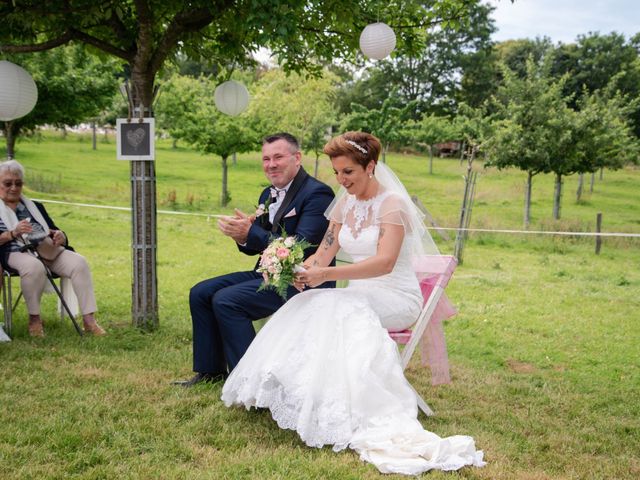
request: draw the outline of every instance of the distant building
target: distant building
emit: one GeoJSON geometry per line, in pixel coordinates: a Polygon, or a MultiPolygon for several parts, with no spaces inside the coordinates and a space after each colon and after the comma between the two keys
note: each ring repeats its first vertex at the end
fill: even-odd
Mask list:
{"type": "Polygon", "coordinates": [[[441,157],[449,157],[458,156],[461,148],[461,142],[455,141],[448,141],[450,142],[437,143],[432,146],[434,155],[441,157]]]}

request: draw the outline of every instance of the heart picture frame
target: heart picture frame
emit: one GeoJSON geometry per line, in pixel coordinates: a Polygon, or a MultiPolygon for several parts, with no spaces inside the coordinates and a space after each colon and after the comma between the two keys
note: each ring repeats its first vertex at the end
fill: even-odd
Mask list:
{"type": "Polygon", "coordinates": [[[154,148],[155,124],[154,118],[150,118],[134,119],[117,119],[116,123],[117,129],[117,160],[154,160],[155,156],[154,148]]]}

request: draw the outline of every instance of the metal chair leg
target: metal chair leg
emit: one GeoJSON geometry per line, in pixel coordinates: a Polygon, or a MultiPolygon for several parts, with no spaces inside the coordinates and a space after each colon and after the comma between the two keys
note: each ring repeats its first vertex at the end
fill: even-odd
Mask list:
{"type": "MultiPolygon", "coordinates": [[[[12,312],[16,312],[15,311],[22,297],[22,291],[20,291],[18,296],[13,304],[13,305],[11,309],[12,312]]],[[[11,288],[10,286],[10,290],[11,292],[11,288]]]]}
{"type": "Polygon", "coordinates": [[[3,270],[2,287],[2,299],[3,305],[4,325],[4,329],[7,335],[11,336],[12,324],[12,316],[13,310],[12,306],[11,285],[11,275],[7,272],[3,270]]]}

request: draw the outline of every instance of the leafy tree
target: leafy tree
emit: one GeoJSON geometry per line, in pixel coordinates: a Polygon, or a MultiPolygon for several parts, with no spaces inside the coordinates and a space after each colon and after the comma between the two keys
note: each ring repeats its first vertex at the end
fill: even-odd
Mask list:
{"type": "Polygon", "coordinates": [[[492,125],[489,120],[486,107],[473,108],[463,103],[459,106],[458,113],[453,124],[453,131],[456,132],[466,147],[470,161],[473,161],[477,154],[484,146],[486,142],[492,135],[492,125]]]}
{"type": "Polygon", "coordinates": [[[380,139],[383,146],[382,155],[382,161],[386,163],[386,154],[391,143],[404,140],[406,137],[406,128],[410,115],[414,108],[414,104],[409,104],[402,108],[395,106],[398,101],[391,96],[384,101],[379,109],[369,109],[361,105],[355,104],[352,105],[352,113],[346,116],[342,122],[342,130],[361,130],[372,134],[376,136],[380,139]]]}
{"type": "Polygon", "coordinates": [[[433,25],[426,29],[422,36],[414,38],[408,46],[406,54],[394,56],[378,63],[375,67],[369,69],[357,80],[347,83],[340,93],[340,108],[342,113],[350,113],[351,104],[356,103],[372,109],[378,109],[393,90],[402,104],[414,102],[415,107],[411,117],[418,121],[424,113],[432,113],[440,115],[454,113],[456,102],[463,96],[461,80],[465,81],[465,98],[479,98],[478,103],[486,97],[485,91],[490,84],[485,71],[486,57],[490,55],[492,43],[490,37],[495,28],[490,15],[493,7],[477,0],[470,0],[465,4],[466,14],[457,24],[433,25]]]}
{"type": "MultiPolygon", "coordinates": [[[[624,35],[613,32],[607,35],[601,35],[597,33],[590,33],[586,35],[579,35],[575,44],[560,45],[557,50],[553,73],[556,76],[568,74],[565,90],[566,95],[573,95],[572,108],[580,109],[580,100],[583,96],[605,89],[612,94],[619,92],[631,99],[636,99],[640,97],[640,60],[638,52],[632,41],[627,42],[624,35]]],[[[635,108],[630,113],[636,135],[640,137],[640,105],[636,103],[635,108]]]]}
{"type": "MultiPolygon", "coordinates": [[[[496,113],[493,134],[484,146],[488,161],[484,165],[500,168],[515,167],[527,172],[525,196],[524,223],[526,229],[530,225],[530,207],[533,176],[541,173],[560,172],[559,181],[570,169],[562,169],[571,159],[566,156],[570,154],[568,146],[574,138],[574,112],[566,106],[568,100],[563,93],[565,79],[556,81],[551,78],[550,71],[553,59],[551,55],[547,55],[541,64],[535,62],[532,56],[526,63],[526,74],[523,78],[503,64],[502,73],[504,80],[493,103],[496,113]]],[[[554,199],[554,211],[559,215],[560,187],[562,183],[557,183],[554,199]]]]}
{"type": "MultiPolygon", "coordinates": [[[[74,41],[88,44],[126,62],[133,87],[133,104],[143,112],[153,104],[155,77],[167,60],[175,58],[179,52],[196,59],[206,58],[223,67],[253,64],[251,54],[261,47],[271,48],[286,71],[320,71],[322,63],[330,63],[336,58],[355,60],[360,30],[377,18],[386,18],[392,26],[413,26],[399,30],[398,53],[403,52],[425,25],[464,17],[467,0],[436,0],[432,2],[364,0],[294,0],[193,0],[186,2],[175,0],[108,0],[97,2],[90,0],[45,1],[13,0],[0,3],[0,16],[3,20],[3,27],[0,31],[0,50],[10,53],[29,52],[50,49],[74,41]]],[[[134,258],[133,307],[134,322],[140,326],[156,327],[158,323],[156,260],[155,254],[148,256],[143,252],[155,250],[148,240],[155,238],[155,188],[142,188],[142,179],[150,179],[155,186],[155,167],[153,162],[131,162],[132,190],[139,190],[132,214],[134,223],[132,244],[144,247],[132,249],[134,258]],[[150,237],[143,234],[145,230],[151,231],[150,237]]]]}
{"type": "Polygon", "coordinates": [[[288,131],[297,137],[304,151],[316,148],[311,142],[316,142],[325,135],[328,128],[336,122],[336,113],[333,101],[335,97],[337,77],[329,72],[324,72],[324,76],[313,78],[306,78],[301,75],[293,73],[288,75],[280,69],[273,69],[264,74],[255,85],[255,89],[249,111],[249,116],[253,117],[254,129],[262,135],[266,135],[275,131],[288,131]]]}
{"type": "Polygon", "coordinates": [[[215,84],[209,79],[203,77],[199,79],[177,75],[163,85],[163,94],[158,100],[156,109],[159,124],[171,133],[174,138],[181,139],[193,145],[204,153],[219,155],[222,160],[222,181],[220,203],[225,207],[231,198],[228,189],[228,159],[231,154],[254,150],[257,144],[257,136],[247,125],[246,115],[231,117],[222,113],[215,107],[214,100],[215,84]]]}
{"type": "Polygon", "coordinates": [[[429,174],[433,174],[433,144],[454,140],[458,140],[461,138],[460,133],[455,127],[451,119],[431,114],[429,115],[424,115],[420,122],[410,121],[407,126],[407,132],[406,136],[418,145],[418,147],[427,149],[429,156],[429,174]]]}
{"type": "Polygon", "coordinates": [[[8,156],[14,157],[15,141],[21,133],[33,131],[37,126],[46,124],[62,127],[66,125],[76,125],[99,115],[111,102],[112,97],[117,88],[117,79],[114,73],[118,69],[114,60],[101,60],[90,54],[81,46],[68,46],[60,49],[27,55],[14,55],[8,58],[30,72],[38,88],[38,100],[32,112],[22,118],[9,122],[3,122],[8,156]]]}
{"type": "MultiPolygon", "coordinates": [[[[550,51],[554,51],[555,48],[551,40],[547,37],[537,37],[534,39],[525,39],[509,40],[496,44],[494,48],[496,65],[496,79],[499,84],[502,77],[503,69],[501,65],[505,65],[509,70],[515,73],[517,77],[522,78],[526,77],[528,73],[527,67],[527,63],[530,59],[536,64],[540,64],[544,62],[550,51]]],[[[549,69],[549,75],[554,76],[552,72],[553,64],[549,69]]]]}
{"type": "Polygon", "coordinates": [[[579,154],[576,170],[581,176],[577,193],[577,201],[581,197],[584,173],[593,173],[600,169],[607,168],[615,170],[620,168],[629,163],[638,163],[639,159],[640,147],[638,140],[633,133],[628,117],[631,112],[636,108],[635,102],[630,102],[618,92],[614,95],[604,91],[599,91],[589,95],[583,95],[579,102],[579,112],[577,116],[577,130],[576,141],[579,154]]]}
{"type": "Polygon", "coordinates": [[[245,65],[254,63],[250,55],[260,47],[270,48],[285,70],[320,72],[319,64],[332,62],[337,57],[355,60],[360,30],[377,18],[384,18],[392,25],[416,27],[398,29],[398,47],[400,53],[421,34],[422,27],[447,21],[453,23],[467,14],[468,0],[437,0],[432,2],[398,1],[339,0],[331,2],[316,0],[297,1],[271,0],[232,1],[228,0],[195,0],[188,2],[173,0],[133,0],[125,2],[114,0],[95,2],[91,0],[73,0],[66,2],[34,2],[27,0],[14,0],[0,3],[0,16],[3,20],[3,28],[0,32],[0,48],[7,53],[29,52],[50,49],[73,41],[88,44],[127,63],[134,88],[135,105],[151,106],[155,77],[167,59],[171,59],[181,52],[188,58],[208,58],[212,66],[245,65]]]}

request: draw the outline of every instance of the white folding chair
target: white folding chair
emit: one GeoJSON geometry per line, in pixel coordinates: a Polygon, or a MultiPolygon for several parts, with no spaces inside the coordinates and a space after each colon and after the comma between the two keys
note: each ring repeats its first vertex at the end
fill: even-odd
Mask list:
{"type": "MultiPolygon", "coordinates": [[[[457,312],[446,296],[444,291],[457,265],[455,257],[448,255],[423,255],[415,260],[414,266],[420,285],[424,301],[423,307],[414,325],[409,329],[398,332],[389,332],[390,336],[398,343],[404,345],[401,354],[402,365],[405,370],[419,342],[422,342],[422,365],[429,363],[431,369],[433,385],[450,382],[449,368],[446,344],[442,322],[457,312]]],[[[419,408],[428,416],[434,415],[433,411],[416,391],[419,408]]]]}

